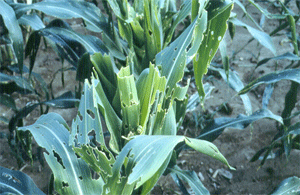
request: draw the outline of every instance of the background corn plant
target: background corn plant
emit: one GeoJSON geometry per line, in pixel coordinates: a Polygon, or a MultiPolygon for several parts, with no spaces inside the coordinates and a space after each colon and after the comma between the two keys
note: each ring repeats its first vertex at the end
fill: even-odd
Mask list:
{"type": "MultiPolygon", "coordinates": [[[[38,74],[27,68],[23,63],[24,50],[23,47],[23,37],[26,43],[27,32],[26,34],[25,28],[21,29],[20,25],[24,19],[17,19],[12,8],[4,1],[1,1],[0,22],[1,26],[0,33],[0,80],[0,103],[14,111],[14,115],[11,118],[1,117],[0,120],[7,124],[10,132],[7,136],[9,144],[12,150],[12,152],[17,159],[19,166],[24,165],[24,159],[30,158],[32,161],[31,147],[20,150],[24,146],[23,142],[25,141],[29,146],[31,142],[31,136],[27,133],[16,132],[16,126],[23,126],[23,119],[36,108],[40,108],[40,114],[48,113],[49,107],[64,108],[70,108],[75,107],[75,102],[78,102],[73,93],[69,91],[57,97],[51,94],[44,79],[38,74]],[[12,95],[14,93],[18,93],[24,96],[29,95],[32,97],[32,101],[27,103],[25,107],[19,108],[17,106],[15,100],[12,95]],[[42,106],[46,104],[46,108],[42,106]]],[[[23,27],[27,28],[30,26],[25,26],[23,27]]],[[[28,21],[31,18],[27,18],[28,21]]]]}
{"type": "MultiPolygon", "coordinates": [[[[249,116],[240,116],[236,119],[228,118],[217,118],[210,124],[203,129],[199,138],[212,141],[218,137],[227,127],[231,127],[239,129],[243,129],[251,123],[267,113],[268,117],[279,121],[278,132],[274,137],[271,143],[257,152],[249,162],[260,160],[260,166],[264,165],[267,159],[277,157],[285,154],[287,160],[293,148],[299,150],[299,126],[298,122],[299,112],[296,108],[297,96],[299,85],[299,39],[296,24],[299,19],[299,1],[287,1],[269,2],[268,6],[272,6],[276,8],[277,13],[270,13],[267,9],[263,8],[256,2],[250,0],[244,5],[238,1],[233,2],[242,9],[248,21],[252,21],[253,27],[237,19],[233,12],[228,22],[229,26],[229,33],[232,39],[234,39],[236,26],[240,26],[246,28],[253,37],[246,44],[241,46],[241,48],[236,50],[230,58],[226,55],[226,48],[221,43],[220,48],[224,70],[215,66],[210,69],[219,72],[223,79],[228,82],[229,86],[236,90],[241,97],[245,106],[246,112],[251,113],[251,103],[248,103],[247,96],[242,97],[248,92],[258,86],[264,84],[266,85],[262,100],[262,110],[255,112],[249,116]],[[270,73],[254,80],[244,87],[241,83],[232,69],[229,68],[229,64],[235,57],[238,53],[246,48],[248,44],[255,40],[271,51],[275,55],[270,57],[259,60],[261,52],[256,55],[252,54],[258,61],[254,70],[270,61],[274,62],[274,68],[275,72],[270,73]],[[269,102],[272,97],[273,90],[276,90],[275,83],[282,80],[290,80],[291,84],[290,89],[285,96],[285,105],[280,116],[274,115],[268,110],[269,102]],[[293,52],[277,54],[271,38],[283,34],[287,37],[293,48],[293,52]],[[280,25],[268,34],[261,31],[265,18],[278,20],[280,25]],[[258,9],[261,14],[260,23],[257,23],[247,11],[248,6],[253,6],[258,9]],[[285,66],[283,70],[280,70],[275,60],[288,60],[291,62],[285,66]],[[296,5],[298,13],[292,12],[292,5],[296,5]]],[[[299,178],[295,177],[291,177],[282,182],[278,189],[274,194],[280,194],[285,192],[289,188],[294,190],[297,189],[299,178]],[[284,185],[290,185],[286,189],[284,185]]]]}
{"type": "MultiPolygon", "coordinates": [[[[299,112],[294,109],[297,101],[297,97],[299,82],[299,45],[298,47],[299,38],[297,34],[295,25],[299,19],[299,1],[294,2],[298,9],[298,14],[294,13],[288,6],[288,2],[274,2],[268,4],[276,4],[275,7],[277,7],[279,13],[271,13],[255,2],[250,0],[247,6],[244,6],[240,1],[235,1],[235,4],[243,10],[247,18],[251,20],[254,26],[260,30],[264,22],[264,18],[279,20],[280,25],[272,31],[269,35],[259,31],[237,19],[233,13],[229,20],[229,31],[232,40],[234,38],[235,26],[241,26],[246,28],[253,37],[249,41],[233,54],[230,60],[233,60],[237,53],[243,49],[251,42],[255,40],[271,51],[274,55],[273,57],[269,57],[258,61],[255,69],[265,64],[271,60],[281,60],[285,59],[291,62],[282,70],[278,70],[276,63],[274,67],[275,72],[270,73],[254,80],[244,87],[238,87],[236,81],[235,75],[229,70],[229,66],[225,65],[229,63],[229,59],[224,48],[220,49],[225,70],[213,68],[211,70],[218,71],[225,80],[227,79],[230,85],[241,95],[245,94],[259,85],[263,84],[267,84],[263,95],[262,104],[262,110],[268,110],[268,105],[274,89],[275,83],[284,80],[291,80],[291,87],[285,97],[285,104],[281,116],[277,116],[271,117],[279,122],[278,133],[274,137],[272,143],[268,146],[260,150],[251,160],[251,162],[258,160],[260,156],[264,153],[261,163],[262,166],[275,148],[275,156],[279,156],[285,153],[286,157],[288,157],[292,149],[299,149],[299,144],[298,123],[292,124],[291,120],[299,116],[299,112]],[[288,31],[285,34],[288,38],[293,48],[293,53],[289,52],[278,55],[272,42],[271,36],[276,36],[286,31],[288,31]],[[257,23],[247,11],[246,7],[251,5],[258,9],[262,14],[260,24],[257,23]]],[[[206,129],[203,136],[210,136],[215,138],[224,130],[225,124],[231,123],[231,119],[216,119],[214,122],[213,127],[219,126],[215,132],[211,131],[212,134],[208,133],[206,129]]],[[[243,99],[246,111],[251,111],[251,104],[249,109],[249,103],[243,99]]],[[[251,123],[247,123],[238,128],[242,128],[251,123]]],[[[260,51],[255,58],[258,59],[260,55],[260,51]]]]}

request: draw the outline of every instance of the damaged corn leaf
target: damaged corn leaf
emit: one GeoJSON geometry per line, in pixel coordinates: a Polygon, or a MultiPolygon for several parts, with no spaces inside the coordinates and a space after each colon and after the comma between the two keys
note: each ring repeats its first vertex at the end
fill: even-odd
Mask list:
{"type": "Polygon", "coordinates": [[[126,68],[121,68],[120,72],[118,74],[118,87],[120,96],[122,113],[122,127],[123,132],[120,133],[124,136],[135,135],[139,133],[140,132],[137,132],[139,124],[140,114],[140,107],[136,86],[133,75],[130,75],[130,69],[128,65],[126,68]]]}
{"type": "Polygon", "coordinates": [[[183,33],[174,41],[166,48],[156,55],[156,66],[161,67],[161,75],[166,77],[167,85],[166,93],[166,97],[169,97],[173,92],[173,90],[177,84],[182,78],[184,73],[184,69],[186,66],[186,59],[193,57],[196,53],[198,49],[202,39],[203,33],[206,29],[207,15],[206,11],[204,9],[197,12],[199,13],[195,19],[183,33]],[[191,44],[191,48],[187,49],[191,44]]]}
{"type": "MultiPolygon", "coordinates": [[[[120,188],[121,183],[124,190],[129,187],[133,187],[136,189],[143,185],[147,181],[153,177],[157,172],[164,164],[165,160],[169,158],[172,153],[175,146],[182,142],[184,142],[189,146],[199,152],[203,153],[212,157],[220,161],[229,167],[229,168],[234,169],[229,165],[227,161],[224,157],[219,151],[215,145],[207,141],[190,138],[187,138],[183,136],[167,136],[163,135],[157,136],[150,136],[142,135],[140,136],[135,136],[133,140],[129,141],[122,150],[117,159],[113,167],[113,176],[108,179],[108,183],[104,187],[104,192],[115,192],[116,186],[117,184],[120,188]],[[120,173],[122,165],[126,162],[124,173],[125,175],[121,177],[120,173]]],[[[148,193],[153,186],[147,191],[146,190],[144,194],[148,193]]],[[[161,175],[163,172],[161,170],[161,175]]]]}
{"type": "Polygon", "coordinates": [[[164,92],[166,84],[166,80],[165,77],[160,77],[157,67],[156,69],[153,64],[150,64],[149,68],[145,69],[141,74],[138,79],[136,83],[138,95],[138,97],[140,101],[140,124],[142,128],[142,134],[144,133],[149,116],[151,107],[154,103],[157,94],[160,93],[164,92]]]}
{"type": "Polygon", "coordinates": [[[82,159],[77,157],[72,149],[72,145],[69,145],[69,140],[70,134],[66,123],[63,118],[59,115],[54,113],[50,113],[46,115],[43,115],[32,125],[26,127],[22,127],[17,130],[25,131],[29,130],[35,139],[38,144],[46,149],[44,156],[52,171],[53,171],[55,182],[55,188],[59,194],[65,194],[102,194],[102,188],[104,184],[102,179],[100,178],[96,180],[92,179],[90,170],[88,166],[82,159]]]}
{"type": "Polygon", "coordinates": [[[107,177],[108,177],[112,175],[112,167],[115,161],[114,157],[110,152],[109,154],[109,158],[106,153],[107,152],[109,151],[107,150],[102,151],[94,147],[92,147],[88,145],[83,145],[80,147],[74,147],[73,149],[76,153],[78,155],[88,164],[90,168],[99,174],[106,183],[107,181],[107,177]]]}
{"type": "MultiPolygon", "coordinates": [[[[207,29],[205,33],[199,49],[196,56],[194,57],[193,61],[195,80],[202,105],[204,100],[205,94],[202,81],[203,77],[207,72],[207,69],[210,65],[211,61],[214,56],[225,33],[227,29],[227,21],[230,15],[232,7],[232,1],[227,0],[223,2],[223,7],[221,8],[217,7],[216,9],[220,9],[224,12],[219,12],[212,18],[208,21],[207,25],[207,29]]],[[[212,7],[214,3],[210,2],[212,7]]]]}

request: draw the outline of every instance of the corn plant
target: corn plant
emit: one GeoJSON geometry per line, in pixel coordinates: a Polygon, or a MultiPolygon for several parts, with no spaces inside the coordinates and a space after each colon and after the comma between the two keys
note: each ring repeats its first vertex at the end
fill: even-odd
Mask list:
{"type": "MultiPolygon", "coordinates": [[[[19,129],[23,131],[30,130],[38,143],[47,150],[45,157],[54,173],[56,191],[60,193],[104,193],[113,194],[148,193],[162,174],[174,173],[179,181],[185,180],[197,194],[204,194],[208,192],[193,172],[181,170],[176,164],[177,155],[186,145],[206,154],[213,156],[228,165],[225,159],[211,143],[203,140],[213,141],[228,127],[243,129],[254,121],[264,118],[271,118],[282,124],[285,134],[274,141],[286,140],[281,146],[289,148],[298,146],[298,123],[293,126],[288,125],[292,107],[287,106],[282,117],[273,114],[267,107],[271,91],[269,86],[266,90],[262,109],[252,113],[250,100],[245,93],[260,83],[273,83],[283,79],[288,79],[296,82],[288,95],[295,94],[295,87],[297,82],[298,69],[272,73],[255,81],[244,87],[235,73],[229,70],[229,59],[226,55],[223,38],[228,20],[230,34],[233,39],[235,26],[246,27],[253,37],[249,42],[256,40],[277,55],[270,36],[292,24],[298,20],[298,16],[294,16],[285,8],[286,15],[272,15],[252,1],[248,1],[260,10],[267,17],[284,20],[289,20],[269,35],[263,32],[261,28],[247,12],[245,7],[238,1],[234,1],[254,23],[258,30],[237,19],[232,12],[229,20],[232,1],[185,1],[177,11],[175,1],[135,1],[131,4],[126,1],[103,1],[103,6],[106,11],[107,17],[94,5],[83,1],[45,1],[28,5],[24,4],[9,3],[22,25],[30,25],[35,31],[30,35],[25,51],[26,56],[30,57],[30,73],[33,68],[41,37],[45,37],[61,58],[70,62],[77,71],[77,79],[85,81],[84,88],[77,116],[71,127],[67,127],[66,123],[59,115],[51,113],[40,118],[34,125],[19,129]],[[183,120],[188,102],[186,93],[188,86],[180,86],[186,64],[193,62],[195,79],[200,99],[203,105],[205,96],[202,79],[219,45],[225,69],[211,67],[213,71],[218,71],[221,75],[239,94],[243,101],[247,115],[241,115],[237,118],[217,118],[196,137],[200,140],[175,135],[183,120]],[[87,29],[101,33],[102,39],[77,33],[64,21],[57,19],[45,26],[40,18],[33,14],[27,15],[28,10],[37,10],[62,19],[79,18],[83,19],[87,29]],[[175,30],[184,20],[185,30],[175,30]],[[99,176],[93,177],[89,173],[90,168],[99,176]],[[48,137],[57,137],[49,142],[48,137]],[[64,12],[58,11],[64,8],[64,12]]],[[[286,54],[262,60],[258,66],[272,59],[287,59],[298,60],[299,56],[292,54],[286,54]]],[[[272,143],[270,147],[258,152],[257,158],[267,149],[266,159],[271,149],[278,146],[272,143]]],[[[1,181],[7,181],[10,175],[18,174],[9,172],[1,181]]],[[[292,31],[291,37],[295,47],[295,31],[292,31]]],[[[31,185],[30,179],[24,179],[31,185]]]]}
{"type": "MultiPolygon", "coordinates": [[[[239,129],[243,129],[255,120],[266,117],[278,121],[278,132],[274,137],[271,143],[257,152],[250,161],[251,162],[261,159],[260,166],[263,166],[268,158],[278,157],[285,153],[287,160],[292,149],[299,150],[299,122],[292,123],[292,119],[298,117],[300,112],[295,110],[297,101],[297,95],[299,87],[299,37],[297,37],[296,24],[299,19],[299,3],[297,0],[295,3],[298,9],[298,13],[294,13],[288,6],[288,1],[284,2],[278,1],[269,4],[278,4],[273,6],[278,9],[278,14],[270,13],[267,9],[263,8],[256,2],[249,0],[247,3],[257,8],[262,14],[260,24],[256,23],[242,3],[238,1],[234,1],[244,12],[247,17],[252,21],[256,28],[254,28],[237,19],[234,13],[228,21],[230,35],[233,40],[236,26],[241,26],[247,29],[253,37],[233,55],[231,59],[233,59],[237,53],[241,51],[252,41],[256,40],[272,52],[274,56],[263,59],[257,62],[255,69],[270,61],[287,59],[291,62],[283,70],[279,70],[275,62],[274,68],[275,72],[270,73],[254,80],[244,87],[237,77],[235,73],[229,69],[229,58],[226,53],[226,48],[220,47],[224,69],[212,67],[211,69],[220,73],[224,80],[226,80],[232,88],[236,90],[242,99],[246,110],[251,111],[251,105],[247,99],[246,93],[259,85],[266,84],[262,100],[262,109],[248,116],[242,115],[235,119],[229,118],[220,118],[214,119],[212,123],[205,128],[198,137],[199,138],[212,141],[218,137],[226,127],[231,127],[239,129]],[[289,90],[285,96],[285,104],[281,116],[275,115],[268,110],[269,101],[275,88],[275,83],[283,80],[288,80],[292,82],[289,90]],[[271,37],[276,36],[283,32],[286,34],[293,48],[293,53],[289,52],[278,55],[272,42],[271,37]],[[261,27],[265,18],[279,20],[280,25],[273,30],[269,35],[263,32],[261,27]]],[[[299,178],[295,177],[290,177],[282,182],[274,194],[284,194],[290,192],[295,193],[299,193],[299,178]]]]}
{"type": "MultiPolygon", "coordinates": [[[[61,55],[79,67],[86,64],[93,68],[95,74],[84,82],[83,93],[78,110],[78,116],[74,119],[71,129],[67,126],[64,120],[59,115],[52,113],[43,116],[33,125],[18,129],[22,131],[30,130],[39,145],[46,149],[45,157],[54,175],[56,192],[63,194],[88,194],[92,193],[107,194],[147,194],[164,172],[173,172],[181,179],[187,181],[197,194],[208,192],[194,173],[181,170],[176,164],[177,155],[173,148],[179,144],[184,144],[219,160],[232,168],[214,145],[210,142],[176,135],[185,114],[185,110],[188,99],[186,94],[189,85],[180,86],[186,64],[192,61],[194,65],[199,93],[203,96],[202,77],[211,61],[226,30],[226,22],[230,14],[232,2],[228,1],[213,2],[207,1],[186,1],[177,15],[171,12],[175,5],[175,1],[135,1],[132,6],[126,1],[107,1],[117,18],[118,28],[114,25],[111,17],[107,20],[95,6],[83,1],[63,1],[47,1],[29,5],[23,4],[10,4],[14,9],[18,18],[31,9],[35,9],[51,15],[63,18],[82,17],[89,29],[102,32],[103,45],[97,38],[99,45],[90,46],[89,41],[96,38],[80,36],[72,31],[65,23],[59,21],[35,32],[30,36],[29,40],[38,40],[38,35],[52,34],[47,38],[56,37],[67,37],[65,32],[74,37],[83,37],[76,46],[67,50],[68,42],[64,45],[52,39],[61,55]],[[188,16],[191,20],[187,28],[182,31],[179,36],[174,36],[176,26],[188,16]],[[109,143],[105,142],[104,129],[108,129],[109,143]],[[98,178],[92,178],[90,174],[90,168],[97,174],[98,178]],[[83,51],[92,51],[93,55],[79,53],[83,51]],[[87,50],[99,46],[104,49],[99,53],[99,49],[87,50]],[[63,4],[65,12],[59,12],[63,4]],[[83,9],[79,9],[83,6],[88,10],[89,14],[83,9]],[[170,25],[170,30],[164,27],[170,25]]],[[[35,50],[29,50],[34,60],[37,42],[32,41],[28,43],[35,46],[35,50]]]]}
{"type": "Polygon", "coordinates": [[[297,100],[297,94],[299,86],[299,59],[300,61],[299,52],[298,40],[295,23],[299,20],[299,1],[295,2],[298,9],[298,14],[293,13],[288,7],[287,2],[284,3],[279,1],[277,6],[279,10],[280,14],[272,14],[255,2],[250,0],[249,3],[257,8],[262,14],[262,18],[265,17],[271,19],[275,19],[280,21],[280,25],[270,33],[270,36],[275,36],[285,30],[287,30],[286,36],[288,37],[293,47],[293,53],[290,52],[263,59],[258,62],[255,68],[263,65],[271,60],[277,60],[286,59],[292,62],[282,70],[277,70],[276,66],[273,68],[278,71],[263,76],[253,81],[238,93],[241,94],[245,94],[253,88],[261,84],[267,84],[262,101],[262,108],[267,109],[271,97],[274,89],[274,83],[283,80],[290,80],[291,84],[290,88],[285,97],[285,105],[281,115],[282,119],[281,124],[278,129],[278,134],[275,135],[271,144],[257,152],[255,156],[251,160],[252,162],[258,160],[261,155],[265,153],[261,162],[261,166],[264,164],[267,158],[275,148],[275,156],[279,156],[285,153],[287,158],[288,157],[292,149],[300,149],[299,144],[299,140],[298,123],[292,124],[290,119],[299,116],[299,110],[292,114],[292,112],[295,107],[297,100]]]}
{"type": "MultiPolygon", "coordinates": [[[[245,14],[253,23],[255,28],[237,19],[236,14],[232,13],[228,21],[229,30],[231,38],[233,39],[236,26],[240,26],[246,28],[253,37],[240,49],[245,48],[249,43],[255,40],[272,52],[274,56],[263,59],[257,62],[255,69],[270,61],[286,59],[292,62],[283,70],[279,70],[265,75],[251,82],[247,86],[243,86],[243,84],[235,73],[229,69],[229,58],[226,53],[226,47],[220,45],[220,52],[222,56],[223,68],[212,66],[211,70],[219,72],[223,79],[239,94],[243,101],[247,115],[242,115],[235,119],[229,118],[220,118],[214,119],[212,123],[203,129],[198,138],[205,139],[212,141],[216,139],[221,134],[225,128],[230,127],[243,129],[254,121],[263,118],[270,118],[275,120],[280,123],[279,131],[270,145],[258,151],[251,161],[256,161],[264,152],[265,154],[261,163],[262,166],[272,150],[277,148],[276,156],[286,153],[288,158],[291,149],[299,149],[299,136],[297,131],[299,124],[291,124],[291,119],[299,115],[298,111],[292,114],[292,111],[295,107],[297,100],[297,93],[299,86],[299,54],[298,47],[299,39],[297,36],[295,24],[299,19],[299,14],[295,14],[287,7],[287,3],[280,2],[277,6],[280,13],[271,14],[268,10],[263,8],[256,2],[249,0],[247,3],[258,9],[262,14],[262,19],[267,18],[281,21],[280,25],[273,30],[270,34],[263,32],[261,25],[257,23],[247,11],[246,7],[238,0],[233,2],[242,9],[245,14]],[[282,80],[289,80],[292,82],[291,87],[285,98],[285,106],[281,116],[275,115],[267,108],[274,89],[274,83],[282,80]],[[271,37],[283,32],[285,30],[289,31],[286,34],[293,46],[294,52],[290,52],[278,55],[273,44],[271,37]],[[263,96],[262,105],[262,109],[252,113],[250,98],[244,95],[252,89],[261,84],[267,84],[263,96]]],[[[240,51],[238,50],[231,59],[240,51]]],[[[299,4],[296,0],[296,4],[299,8],[299,4]]],[[[278,68],[274,66],[275,71],[278,68]]]]}

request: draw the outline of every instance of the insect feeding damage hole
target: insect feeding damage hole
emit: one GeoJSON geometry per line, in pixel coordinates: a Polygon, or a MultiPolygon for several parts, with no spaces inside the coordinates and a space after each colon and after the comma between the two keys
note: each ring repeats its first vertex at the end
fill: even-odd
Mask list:
{"type": "Polygon", "coordinates": [[[58,155],[60,154],[56,153],[53,149],[53,153],[54,157],[58,160],[56,161],[61,164],[64,169],[65,169],[65,167],[63,163],[62,158],[58,155]]]}
{"type": "Polygon", "coordinates": [[[83,119],[83,117],[79,111],[78,112],[78,116],[81,122],[83,119]]]}
{"type": "Polygon", "coordinates": [[[95,119],[95,115],[91,110],[87,109],[87,114],[93,119],[95,119]]]}
{"type": "Polygon", "coordinates": [[[64,182],[63,180],[62,185],[64,187],[69,187],[69,186],[68,182],[64,182]]]}

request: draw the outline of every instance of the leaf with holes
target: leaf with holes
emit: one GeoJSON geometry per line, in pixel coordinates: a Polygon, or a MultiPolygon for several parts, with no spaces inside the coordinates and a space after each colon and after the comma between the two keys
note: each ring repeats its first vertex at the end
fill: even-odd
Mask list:
{"type": "MultiPolygon", "coordinates": [[[[104,191],[110,193],[115,192],[115,189],[121,189],[121,191],[117,192],[119,194],[122,190],[134,185],[136,189],[141,186],[147,181],[152,178],[155,173],[163,166],[166,159],[169,158],[172,153],[175,146],[182,142],[184,142],[189,146],[199,152],[203,153],[212,157],[220,161],[229,167],[229,168],[234,169],[229,165],[227,161],[224,157],[219,151],[215,145],[207,141],[190,138],[183,136],[168,136],[164,135],[152,136],[142,135],[140,136],[135,136],[132,140],[127,143],[118,156],[114,165],[112,169],[113,173],[112,177],[109,178],[107,183],[104,187],[104,191]],[[120,173],[123,163],[125,163],[124,177],[120,175],[120,173]],[[119,182],[121,177],[123,182],[119,182]]],[[[146,194],[147,192],[143,193],[146,194]]]]}
{"type": "Polygon", "coordinates": [[[155,99],[157,93],[160,93],[164,92],[166,85],[166,80],[164,77],[160,77],[159,74],[158,69],[154,67],[151,63],[149,69],[145,69],[141,74],[138,79],[136,83],[137,87],[138,97],[140,101],[141,106],[140,109],[140,124],[142,127],[142,133],[144,133],[149,116],[151,107],[154,103],[155,99]]]}
{"type": "Polygon", "coordinates": [[[96,179],[92,179],[90,171],[88,166],[82,159],[77,157],[69,144],[69,140],[70,134],[66,123],[63,118],[59,115],[54,113],[50,113],[46,115],[43,115],[32,125],[26,127],[22,127],[17,130],[25,131],[29,130],[35,139],[39,146],[43,147],[47,150],[44,154],[46,160],[53,172],[55,180],[55,188],[59,194],[101,194],[103,183],[102,178],[96,179]]]}
{"type": "Polygon", "coordinates": [[[227,25],[226,23],[230,15],[230,14],[232,7],[232,2],[230,1],[224,1],[224,4],[222,10],[224,10],[209,21],[208,20],[207,28],[208,28],[204,34],[204,37],[199,49],[198,48],[197,56],[194,57],[193,62],[195,81],[200,98],[202,103],[203,103],[205,95],[204,89],[202,81],[203,75],[207,73],[207,69],[210,65],[211,61],[215,54],[219,46],[220,41],[222,40],[225,33],[227,29],[227,25]]]}
{"type": "Polygon", "coordinates": [[[203,34],[206,28],[207,14],[205,10],[199,10],[199,14],[197,17],[181,35],[166,48],[156,55],[156,66],[161,67],[161,74],[166,77],[167,87],[167,92],[166,97],[170,96],[177,83],[182,79],[184,72],[184,68],[186,67],[186,63],[187,59],[193,58],[197,51],[201,43],[203,34]],[[187,50],[189,45],[193,46],[187,50]]]}
{"type": "Polygon", "coordinates": [[[136,86],[133,75],[130,75],[130,70],[128,65],[126,68],[121,68],[120,72],[117,75],[118,83],[118,87],[120,96],[122,113],[122,122],[123,130],[122,135],[126,137],[130,134],[135,134],[133,135],[140,134],[136,131],[138,131],[140,116],[140,103],[138,97],[136,86]]]}

